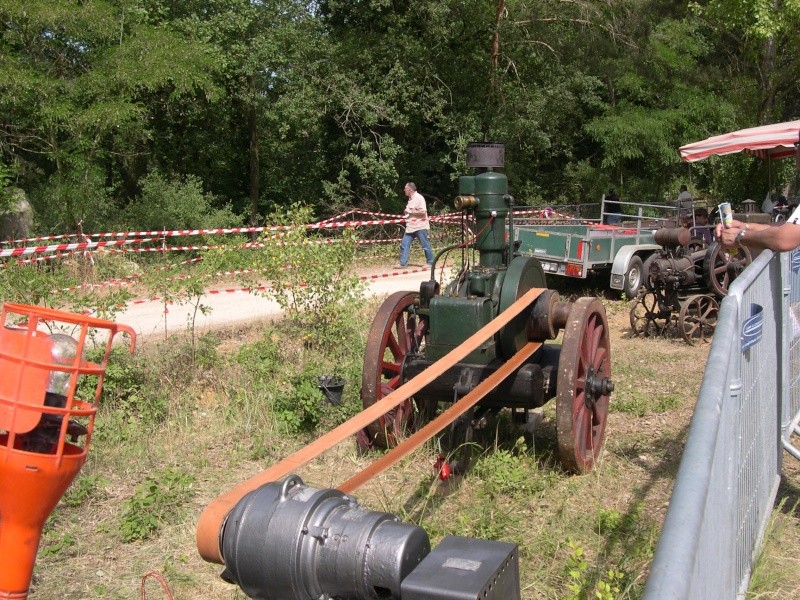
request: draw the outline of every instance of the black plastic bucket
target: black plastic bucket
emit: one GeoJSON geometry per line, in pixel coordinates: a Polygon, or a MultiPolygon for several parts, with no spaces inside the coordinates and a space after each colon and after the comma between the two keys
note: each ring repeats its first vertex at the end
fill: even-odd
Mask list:
{"type": "Polygon", "coordinates": [[[345,380],[334,375],[323,375],[318,377],[318,387],[323,393],[326,400],[333,405],[340,406],[345,380]]]}

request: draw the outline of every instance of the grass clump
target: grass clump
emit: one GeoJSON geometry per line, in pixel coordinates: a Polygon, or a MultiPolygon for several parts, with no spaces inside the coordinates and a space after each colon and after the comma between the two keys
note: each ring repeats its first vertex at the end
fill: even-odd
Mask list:
{"type": "Polygon", "coordinates": [[[146,477],[145,481],[137,486],[132,497],[123,503],[123,513],[120,519],[119,530],[121,540],[126,543],[148,539],[157,532],[162,524],[176,517],[185,503],[191,498],[193,485],[195,478],[190,474],[178,469],[169,468],[146,477]]]}

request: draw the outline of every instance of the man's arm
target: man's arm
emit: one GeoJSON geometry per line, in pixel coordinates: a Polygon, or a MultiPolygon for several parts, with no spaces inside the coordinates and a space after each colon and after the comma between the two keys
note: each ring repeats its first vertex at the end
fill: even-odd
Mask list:
{"type": "Polygon", "coordinates": [[[725,247],[730,248],[740,245],[758,249],[769,249],[776,252],[782,252],[792,250],[800,245],[800,225],[787,222],[780,224],[766,224],[744,223],[735,219],[727,229],[720,224],[715,227],[715,238],[725,247]]]}

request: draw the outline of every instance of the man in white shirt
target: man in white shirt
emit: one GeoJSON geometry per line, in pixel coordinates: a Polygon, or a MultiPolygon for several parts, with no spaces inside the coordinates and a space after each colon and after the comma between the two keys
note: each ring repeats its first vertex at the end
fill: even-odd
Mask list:
{"type": "Polygon", "coordinates": [[[406,228],[401,243],[400,267],[405,268],[408,263],[411,245],[414,238],[418,239],[424,251],[427,265],[432,265],[434,260],[433,252],[428,237],[430,227],[425,199],[417,190],[415,183],[407,182],[404,188],[404,192],[408,199],[405,210],[406,228]]]}

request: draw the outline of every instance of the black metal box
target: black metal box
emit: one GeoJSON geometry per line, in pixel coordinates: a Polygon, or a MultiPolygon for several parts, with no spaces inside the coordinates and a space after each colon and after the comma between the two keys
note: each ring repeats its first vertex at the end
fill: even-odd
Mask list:
{"type": "Polygon", "coordinates": [[[521,600],[517,545],[509,543],[453,536],[447,536],[401,583],[401,599],[407,600],[521,600]]]}

